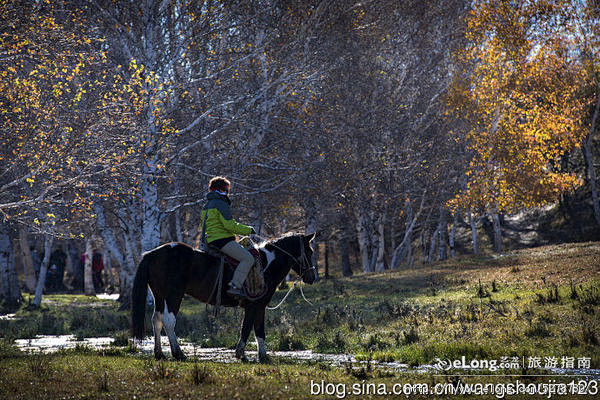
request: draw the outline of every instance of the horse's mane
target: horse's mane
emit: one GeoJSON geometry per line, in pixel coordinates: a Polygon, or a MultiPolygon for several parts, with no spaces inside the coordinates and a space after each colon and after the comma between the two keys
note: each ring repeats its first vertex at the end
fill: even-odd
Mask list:
{"type": "Polygon", "coordinates": [[[277,242],[291,238],[301,236],[301,234],[296,232],[292,232],[290,231],[281,236],[261,242],[259,246],[260,247],[264,247],[268,245],[272,245],[276,243],[277,242]]]}

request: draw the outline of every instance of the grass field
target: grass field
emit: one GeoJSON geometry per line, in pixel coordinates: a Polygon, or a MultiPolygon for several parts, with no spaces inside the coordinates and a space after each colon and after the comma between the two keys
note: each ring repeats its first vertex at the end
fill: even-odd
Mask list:
{"type": "MultiPolygon", "coordinates": [[[[207,362],[157,362],[147,357],[127,356],[121,354],[105,355],[83,349],[40,355],[27,355],[17,354],[12,350],[3,349],[0,361],[0,397],[15,399],[156,399],[160,398],[181,399],[293,399],[326,398],[406,398],[407,385],[411,385],[410,398],[430,398],[432,395],[419,395],[421,390],[447,390],[448,386],[487,384],[509,384],[536,385],[547,382],[548,378],[520,376],[516,377],[491,376],[485,377],[466,375],[459,377],[446,375],[401,373],[366,367],[354,368],[348,366],[336,368],[320,363],[300,363],[288,364],[276,360],[272,365],[248,364],[231,364],[207,362]]],[[[497,397],[476,395],[445,395],[437,398],[484,399],[497,397]]],[[[572,378],[556,377],[550,381],[568,385],[572,378]]],[[[576,380],[579,386],[585,381],[581,378],[576,380]]],[[[544,395],[526,398],[548,398],[544,395]]],[[[561,398],[576,398],[576,396],[561,396],[561,398]]]]}
{"type": "MultiPolygon", "coordinates": [[[[500,359],[504,357],[590,357],[590,368],[600,368],[600,323],[598,317],[600,305],[600,242],[590,242],[515,250],[500,256],[460,257],[454,260],[397,271],[332,279],[302,288],[313,306],[304,301],[296,289],[280,309],[267,312],[267,350],[311,349],[317,352],[355,354],[359,360],[396,361],[413,365],[430,364],[436,359],[500,359]]],[[[57,295],[46,297],[41,311],[23,306],[12,320],[0,320],[0,335],[3,339],[0,355],[0,393],[22,393],[15,398],[133,398],[237,398],[310,398],[311,380],[341,383],[428,383],[451,382],[456,377],[385,371],[375,368],[332,367],[323,363],[291,362],[276,358],[272,365],[244,364],[155,362],[147,356],[127,353],[122,347],[100,353],[81,348],[50,355],[29,355],[16,351],[11,344],[14,339],[32,337],[36,335],[73,333],[78,337],[112,336],[124,346],[129,325],[127,313],[117,311],[117,304],[81,296],[57,295]]],[[[203,347],[223,346],[232,347],[237,340],[241,310],[224,310],[217,320],[204,305],[192,299],[185,299],[176,327],[177,334],[203,347]]],[[[522,376],[539,372],[525,367],[514,373],[522,376]]],[[[508,381],[506,377],[486,378],[486,382],[508,381]]],[[[271,304],[276,304],[286,293],[282,289],[271,304]]],[[[462,381],[476,381],[478,377],[462,377],[462,381]]]]}

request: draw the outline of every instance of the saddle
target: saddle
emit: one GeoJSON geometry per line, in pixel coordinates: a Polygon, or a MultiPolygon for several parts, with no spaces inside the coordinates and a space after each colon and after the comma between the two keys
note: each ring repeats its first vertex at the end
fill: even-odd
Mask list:
{"type": "MultiPolygon", "coordinates": [[[[253,255],[255,262],[249,272],[243,286],[250,301],[255,301],[267,293],[267,287],[264,279],[262,263],[260,252],[254,247],[248,246],[248,242],[241,240],[240,243],[253,255]]],[[[219,268],[226,265],[233,273],[239,264],[239,261],[223,253],[219,250],[210,246],[206,246],[202,249],[213,257],[220,258],[221,260],[219,268]]],[[[220,298],[220,286],[222,283],[222,273],[219,273],[219,278],[217,282],[218,288],[218,298],[220,298]]]]}

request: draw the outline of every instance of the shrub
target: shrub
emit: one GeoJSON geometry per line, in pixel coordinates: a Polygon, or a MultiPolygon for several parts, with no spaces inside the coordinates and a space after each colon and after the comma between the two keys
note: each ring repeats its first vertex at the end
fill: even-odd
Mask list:
{"type": "Polygon", "coordinates": [[[320,335],[319,334],[315,348],[319,352],[328,353],[343,352],[346,350],[347,344],[345,340],[340,331],[336,331],[336,333],[334,337],[330,339],[325,332],[320,335]]]}
{"type": "Polygon", "coordinates": [[[417,331],[415,327],[411,326],[410,330],[408,332],[404,331],[403,333],[404,337],[403,344],[408,344],[415,343],[419,341],[419,336],[417,331]]]}
{"type": "Polygon", "coordinates": [[[536,321],[538,322],[532,325],[525,331],[525,335],[529,337],[538,337],[542,338],[550,336],[550,332],[548,328],[546,323],[542,321],[536,321]]]}
{"type": "Polygon", "coordinates": [[[585,290],[582,290],[579,296],[579,301],[581,305],[595,306],[600,305],[600,289],[596,286],[592,286],[585,290]]]}
{"type": "Polygon", "coordinates": [[[206,383],[211,381],[211,372],[209,368],[205,365],[201,366],[198,362],[194,362],[193,366],[187,376],[189,381],[196,386],[201,384],[206,383]]]}
{"type": "Polygon", "coordinates": [[[279,351],[285,351],[304,350],[305,347],[301,339],[297,338],[291,334],[285,333],[280,333],[279,340],[275,348],[279,351]]]}
{"type": "Polygon", "coordinates": [[[129,342],[129,335],[127,331],[122,331],[113,335],[114,342],[113,340],[112,345],[115,346],[120,346],[118,347],[128,346],[129,342]]]}

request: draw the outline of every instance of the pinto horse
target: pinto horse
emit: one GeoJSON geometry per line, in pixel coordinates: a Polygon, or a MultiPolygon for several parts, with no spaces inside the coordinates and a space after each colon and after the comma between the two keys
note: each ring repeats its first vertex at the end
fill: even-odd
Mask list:
{"type": "MultiPolygon", "coordinates": [[[[160,336],[163,326],[168,336],[173,358],[181,360],[186,358],[179,345],[174,330],[176,319],[183,297],[187,294],[205,303],[215,305],[217,294],[215,289],[220,259],[181,243],[167,243],[145,253],[138,267],[134,280],[132,294],[132,336],[140,341],[145,335],[145,312],[147,289],[149,287],[154,297],[154,313],[152,319],[155,343],[154,354],[156,359],[164,358],[161,347],[160,336]]],[[[228,295],[225,289],[221,291],[220,305],[231,307],[241,306],[245,309],[240,335],[235,354],[237,358],[246,361],[244,351],[250,331],[254,329],[260,362],[268,362],[265,344],[265,330],[264,326],[265,310],[276,290],[292,268],[305,283],[313,284],[318,278],[317,270],[311,263],[313,251],[311,245],[314,235],[289,234],[258,246],[264,271],[264,277],[267,288],[266,295],[253,302],[240,302],[228,295]]],[[[224,268],[222,282],[224,289],[233,276],[231,268],[224,268]]]]}

